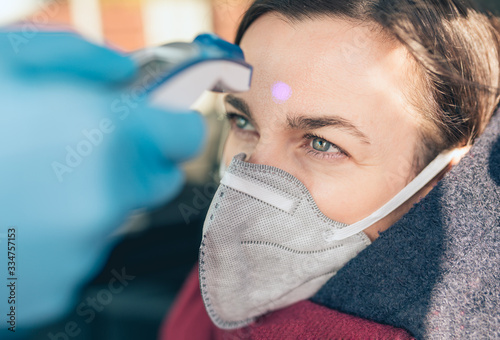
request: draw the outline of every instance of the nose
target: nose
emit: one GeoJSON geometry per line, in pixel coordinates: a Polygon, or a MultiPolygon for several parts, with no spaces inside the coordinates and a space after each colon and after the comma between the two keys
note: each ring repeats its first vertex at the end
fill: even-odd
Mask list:
{"type": "Polygon", "coordinates": [[[290,174],[306,185],[306,174],[300,162],[297,158],[293,148],[286,144],[286,140],[275,140],[271,139],[267,141],[260,141],[253,150],[251,154],[247,154],[246,162],[257,164],[268,165],[282,170],[290,174]]]}
{"type": "Polygon", "coordinates": [[[282,142],[276,138],[263,138],[261,137],[255,147],[251,153],[247,154],[247,162],[256,164],[269,165],[280,168],[283,168],[286,163],[286,156],[287,150],[284,144],[282,146],[282,142]]]}

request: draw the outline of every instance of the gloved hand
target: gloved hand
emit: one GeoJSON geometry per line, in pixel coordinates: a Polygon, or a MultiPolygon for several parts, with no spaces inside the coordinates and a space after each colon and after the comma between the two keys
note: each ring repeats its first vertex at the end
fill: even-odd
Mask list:
{"type": "MultiPolygon", "coordinates": [[[[183,175],[177,164],[195,155],[199,150],[204,137],[204,124],[200,115],[193,112],[168,112],[148,106],[140,88],[126,89],[125,84],[130,82],[137,70],[132,60],[108,49],[90,44],[72,33],[40,32],[21,44],[14,36],[23,37],[23,33],[2,31],[0,35],[0,313],[0,338],[8,332],[11,308],[15,307],[16,331],[45,324],[75,308],[75,293],[97,271],[111,248],[110,233],[121,224],[132,209],[153,207],[172,198],[182,187],[183,175]],[[15,304],[8,304],[13,291],[15,304]]],[[[122,273],[122,268],[116,268],[117,273],[122,273]]]]}

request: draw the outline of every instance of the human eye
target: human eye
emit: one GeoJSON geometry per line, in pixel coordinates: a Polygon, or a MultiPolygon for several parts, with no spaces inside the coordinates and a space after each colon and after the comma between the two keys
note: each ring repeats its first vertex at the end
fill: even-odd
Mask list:
{"type": "Polygon", "coordinates": [[[256,130],[255,128],[246,117],[243,116],[235,113],[227,113],[226,116],[231,125],[231,129],[232,128],[248,132],[255,132],[256,130]]]}
{"type": "Polygon", "coordinates": [[[338,146],[319,136],[310,134],[304,136],[306,143],[304,146],[308,154],[316,158],[323,159],[342,159],[348,157],[348,154],[339,147],[338,146]]]}

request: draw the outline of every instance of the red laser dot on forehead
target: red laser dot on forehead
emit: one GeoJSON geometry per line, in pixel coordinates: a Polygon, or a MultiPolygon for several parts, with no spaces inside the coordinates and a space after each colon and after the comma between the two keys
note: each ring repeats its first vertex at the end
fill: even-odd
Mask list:
{"type": "Polygon", "coordinates": [[[292,92],[290,86],[283,82],[275,82],[272,87],[272,96],[274,101],[279,104],[286,102],[291,96],[292,92]]]}

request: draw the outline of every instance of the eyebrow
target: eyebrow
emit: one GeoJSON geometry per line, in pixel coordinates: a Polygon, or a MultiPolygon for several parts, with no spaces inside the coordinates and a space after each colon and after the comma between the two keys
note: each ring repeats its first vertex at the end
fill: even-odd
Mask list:
{"type": "Polygon", "coordinates": [[[310,130],[318,129],[324,127],[333,127],[344,130],[349,133],[360,139],[363,143],[367,144],[371,144],[369,138],[361,131],[351,122],[343,117],[335,116],[312,117],[302,116],[292,117],[288,116],[287,119],[289,128],[293,129],[310,130]]]}
{"type": "MultiPolygon", "coordinates": [[[[344,130],[358,138],[365,144],[371,144],[369,138],[350,121],[342,117],[329,115],[329,116],[318,117],[304,116],[294,116],[296,117],[287,116],[288,129],[312,130],[327,127],[333,127],[344,130]]],[[[225,102],[231,105],[244,114],[250,119],[252,119],[252,115],[248,105],[244,100],[233,95],[229,94],[224,98],[225,102]]]]}
{"type": "Polygon", "coordinates": [[[236,97],[233,95],[229,94],[224,98],[225,102],[231,105],[238,110],[246,115],[248,118],[253,119],[251,112],[248,105],[243,99],[236,97]]]}

